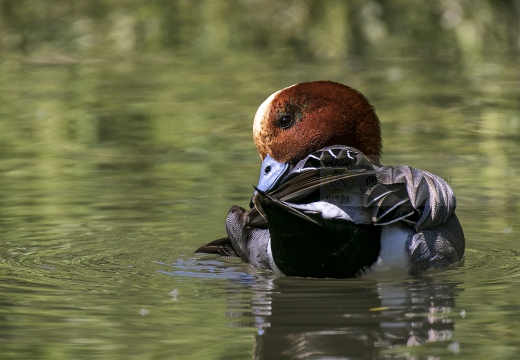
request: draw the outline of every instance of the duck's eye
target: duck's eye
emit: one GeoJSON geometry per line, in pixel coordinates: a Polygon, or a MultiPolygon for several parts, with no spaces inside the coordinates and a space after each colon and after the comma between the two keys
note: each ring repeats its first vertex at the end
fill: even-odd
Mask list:
{"type": "Polygon", "coordinates": [[[269,165],[264,169],[264,173],[267,174],[271,171],[271,166],[269,165]]]}
{"type": "Polygon", "coordinates": [[[293,125],[293,117],[289,115],[282,115],[284,116],[280,116],[278,120],[278,126],[283,129],[287,129],[293,125]]]}

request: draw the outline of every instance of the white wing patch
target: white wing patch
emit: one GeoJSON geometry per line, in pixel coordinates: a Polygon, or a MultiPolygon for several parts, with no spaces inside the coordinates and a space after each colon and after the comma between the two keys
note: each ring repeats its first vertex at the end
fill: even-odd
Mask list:
{"type": "Polygon", "coordinates": [[[330,219],[341,219],[351,221],[353,221],[351,217],[339,207],[333,204],[323,201],[320,201],[307,204],[290,204],[290,206],[296,209],[304,211],[319,212],[325,220],[330,219]]]}

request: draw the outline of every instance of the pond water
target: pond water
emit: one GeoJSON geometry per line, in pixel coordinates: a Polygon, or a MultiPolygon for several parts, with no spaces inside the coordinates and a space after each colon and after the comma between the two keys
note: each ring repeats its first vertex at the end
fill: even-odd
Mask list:
{"type": "Polygon", "coordinates": [[[520,354],[520,248],[518,244],[520,205],[520,72],[518,55],[488,54],[462,47],[460,52],[447,50],[443,41],[435,41],[430,52],[412,53],[373,45],[367,53],[299,61],[297,54],[287,55],[286,48],[269,55],[253,52],[197,50],[67,54],[49,48],[23,54],[4,52],[0,61],[0,351],[4,359],[29,359],[366,359],[517,359],[520,354]],[[192,255],[197,246],[225,235],[224,222],[230,205],[247,206],[261,165],[252,140],[252,119],[259,104],[271,93],[293,83],[320,79],[339,81],[359,89],[372,101],[382,122],[384,145],[383,164],[406,164],[433,172],[448,180],[457,194],[457,213],[466,233],[467,251],[462,265],[417,276],[383,275],[351,280],[283,278],[231,259],[192,255]]]}

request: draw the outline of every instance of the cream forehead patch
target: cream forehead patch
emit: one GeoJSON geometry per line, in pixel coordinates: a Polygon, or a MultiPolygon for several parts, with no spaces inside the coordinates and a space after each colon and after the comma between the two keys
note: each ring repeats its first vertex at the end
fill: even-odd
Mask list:
{"type": "Polygon", "coordinates": [[[256,113],[254,118],[253,129],[253,135],[255,136],[261,132],[264,121],[268,118],[269,114],[269,110],[272,103],[278,94],[285,90],[297,85],[297,84],[287,87],[276,92],[269,96],[259,107],[256,113]]]}

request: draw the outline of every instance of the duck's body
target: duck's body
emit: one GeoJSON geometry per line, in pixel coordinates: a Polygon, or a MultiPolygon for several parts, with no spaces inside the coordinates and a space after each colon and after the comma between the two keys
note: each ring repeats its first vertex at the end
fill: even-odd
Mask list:
{"type": "Polygon", "coordinates": [[[228,238],[217,240],[196,251],[238,256],[251,265],[291,276],[328,277],[354,277],[367,270],[379,271],[396,270],[414,274],[426,269],[444,267],[460,261],[464,252],[464,235],[455,213],[455,198],[449,185],[442,179],[428,172],[404,166],[387,167],[379,164],[381,144],[379,121],[368,101],[361,94],[346,86],[330,82],[300,83],[271,95],[260,107],[255,117],[254,138],[263,162],[259,184],[252,201],[252,210],[247,212],[236,205],[231,208],[226,223],[228,238]],[[358,148],[369,151],[369,155],[364,155],[358,148]]]}

